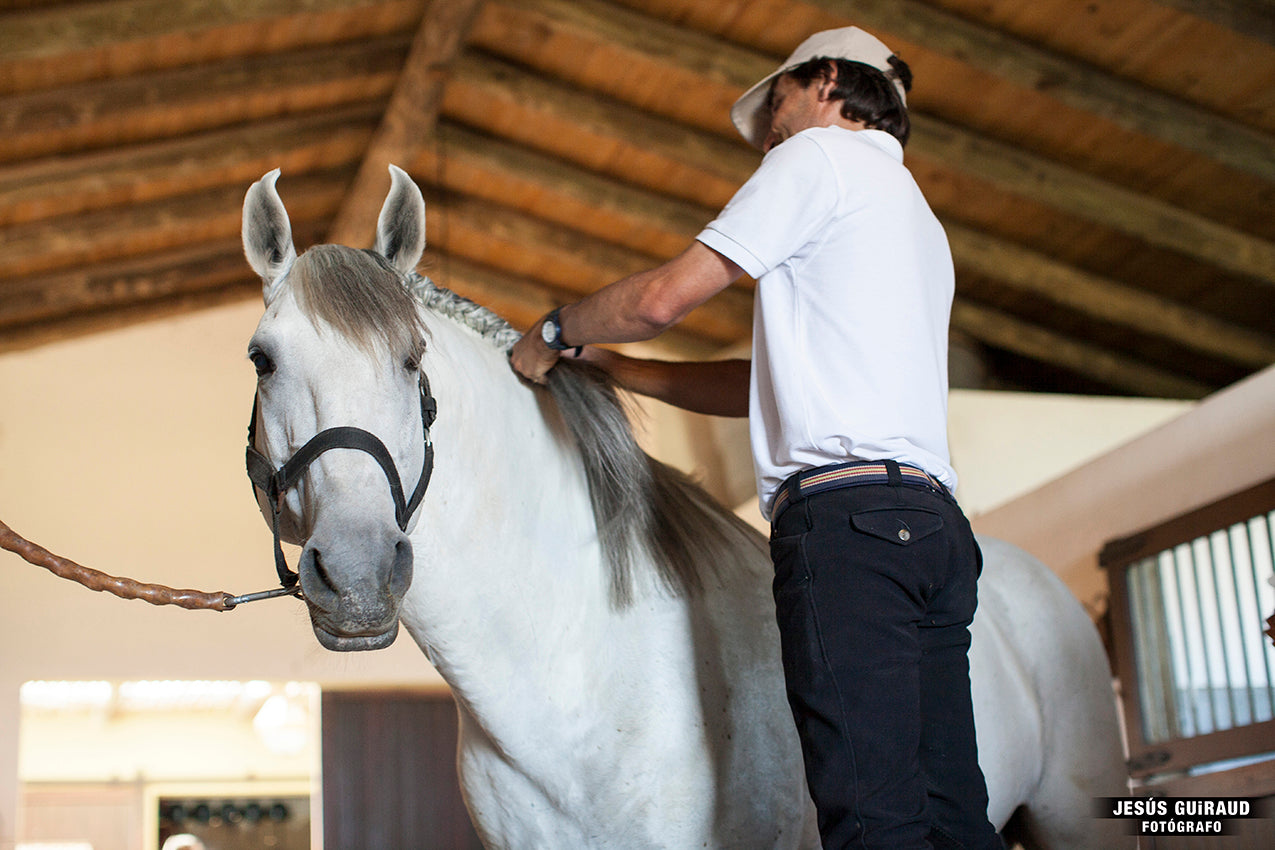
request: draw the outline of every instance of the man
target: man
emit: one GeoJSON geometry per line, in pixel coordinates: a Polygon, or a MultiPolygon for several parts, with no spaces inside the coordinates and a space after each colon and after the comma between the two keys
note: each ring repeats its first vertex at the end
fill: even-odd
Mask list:
{"type": "Polygon", "coordinates": [[[758,170],[683,254],[654,269],[630,276],[546,316],[512,349],[511,362],[520,375],[538,382],[569,347],[650,339],[747,272],[757,279],[752,362],[674,363],[637,360],[592,347],[581,354],[630,389],[697,412],[748,416],[762,510],[771,521],[776,603],[787,685],[825,848],[1002,847],[987,817],[987,796],[975,749],[967,654],[981,558],[967,522],[949,491],[955,484],[946,438],[947,332],[954,286],[951,256],[944,233],[901,160],[909,129],[905,98],[911,71],[870,34],[851,27],[815,34],[736,103],[731,116],[744,137],[767,153],[758,170]]]}

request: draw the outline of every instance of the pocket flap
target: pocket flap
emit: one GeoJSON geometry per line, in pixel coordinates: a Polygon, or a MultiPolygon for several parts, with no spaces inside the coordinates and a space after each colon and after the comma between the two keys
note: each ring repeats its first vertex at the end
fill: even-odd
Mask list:
{"type": "Polygon", "coordinates": [[[910,545],[940,530],[943,526],[943,521],[940,515],[934,512],[917,508],[889,508],[861,511],[851,515],[851,524],[859,531],[902,546],[910,545]]]}

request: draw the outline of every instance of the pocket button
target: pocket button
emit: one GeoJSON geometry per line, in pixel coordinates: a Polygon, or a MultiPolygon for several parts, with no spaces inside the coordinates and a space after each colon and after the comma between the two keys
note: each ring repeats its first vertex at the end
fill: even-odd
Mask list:
{"type": "Polygon", "coordinates": [[[898,530],[898,536],[900,540],[904,542],[908,542],[911,538],[911,534],[909,530],[905,528],[898,530]]]}

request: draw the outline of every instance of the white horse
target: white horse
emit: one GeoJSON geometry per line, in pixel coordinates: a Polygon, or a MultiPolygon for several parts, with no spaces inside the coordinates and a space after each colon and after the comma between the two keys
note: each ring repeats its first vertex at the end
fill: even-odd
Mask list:
{"type": "MultiPolygon", "coordinates": [[[[374,252],[320,245],[298,258],[272,171],[246,193],[243,236],[248,260],[264,281],[266,311],[249,347],[259,378],[255,443],[270,469],[304,453],[278,492],[278,532],[304,547],[297,570],[316,636],[330,650],[372,649],[390,644],[400,621],[452,688],[460,711],[459,775],[473,823],[486,846],[502,848],[664,847],[815,848],[819,841],[784,690],[765,541],[680,475],[640,452],[612,388],[589,370],[567,362],[552,373],[549,392],[520,382],[506,362],[516,334],[502,319],[415,274],[424,246],[424,205],[418,187],[393,166],[374,252]],[[385,460],[366,445],[304,446],[327,428],[378,434],[385,460]],[[419,509],[392,495],[387,479],[415,484],[420,469],[429,486],[419,509]],[[418,387],[427,386],[437,400],[437,422],[430,430],[418,387]]],[[[1090,815],[1091,797],[1123,794],[1122,763],[1107,662],[1083,609],[1047,569],[1006,544],[984,539],[986,562],[970,653],[980,753],[998,829],[1020,810],[1036,847],[1112,847],[1090,815]]]]}

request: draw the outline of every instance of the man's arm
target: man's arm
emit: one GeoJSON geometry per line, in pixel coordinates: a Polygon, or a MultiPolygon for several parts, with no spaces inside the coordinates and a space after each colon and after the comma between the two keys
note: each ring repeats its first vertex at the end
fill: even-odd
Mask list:
{"type": "Polygon", "coordinates": [[[623,388],[696,413],[733,417],[746,417],[749,412],[750,361],[741,359],[691,362],[652,360],[631,358],[605,349],[593,347],[586,349],[581,358],[604,370],[623,388]]]}
{"type": "MultiPolygon", "coordinates": [[[[563,308],[559,314],[564,342],[572,347],[600,343],[616,343],[648,340],[680,321],[685,315],[736,280],[743,272],[734,262],[696,240],[680,255],[656,268],[629,276],[563,308]]],[[[547,346],[542,338],[538,321],[515,345],[511,353],[512,367],[525,378],[540,383],[561,354],[547,346]]]]}

